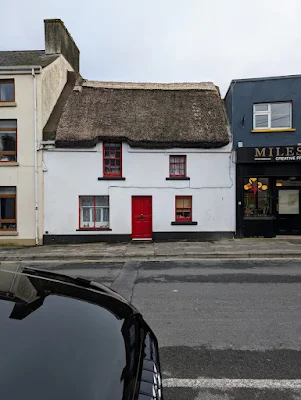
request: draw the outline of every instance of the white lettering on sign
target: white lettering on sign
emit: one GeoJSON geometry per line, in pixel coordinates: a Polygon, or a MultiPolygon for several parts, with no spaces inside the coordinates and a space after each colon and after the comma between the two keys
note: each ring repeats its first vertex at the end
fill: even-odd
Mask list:
{"type": "Polygon", "coordinates": [[[301,156],[286,156],[282,157],[278,156],[280,157],[275,157],[275,160],[278,161],[299,161],[301,160],[301,156]]]}

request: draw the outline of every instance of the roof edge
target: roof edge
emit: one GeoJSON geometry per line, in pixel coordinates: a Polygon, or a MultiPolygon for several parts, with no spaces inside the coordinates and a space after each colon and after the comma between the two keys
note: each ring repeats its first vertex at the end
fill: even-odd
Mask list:
{"type": "Polygon", "coordinates": [[[143,141],[134,141],[129,139],[125,137],[114,137],[116,138],[101,136],[99,136],[92,139],[86,140],[57,140],[55,144],[57,148],[90,148],[95,147],[100,141],[111,140],[118,141],[122,141],[128,143],[130,147],[134,148],[155,149],[185,148],[192,148],[211,149],[221,148],[226,146],[230,143],[230,139],[228,136],[227,140],[213,141],[215,142],[205,141],[193,142],[177,141],[165,142],[143,141]]]}
{"type": "Polygon", "coordinates": [[[7,73],[22,74],[20,73],[27,74],[25,73],[31,74],[33,69],[35,73],[41,73],[42,69],[42,67],[38,65],[34,65],[30,66],[31,65],[27,65],[25,66],[0,66],[0,75],[7,74],[7,73]]]}
{"type": "Polygon", "coordinates": [[[288,79],[292,79],[301,78],[301,74],[296,74],[292,75],[282,75],[276,76],[258,77],[248,78],[232,79],[225,95],[224,98],[226,98],[226,97],[232,86],[233,86],[237,83],[244,82],[262,81],[275,80],[288,79]]]}
{"type": "Polygon", "coordinates": [[[203,90],[214,91],[218,92],[216,86],[211,82],[194,82],[172,83],[154,83],[148,82],[126,82],[104,81],[89,81],[87,80],[82,83],[83,87],[97,88],[110,89],[126,89],[135,90],[133,89],[142,90],[203,90]]]}

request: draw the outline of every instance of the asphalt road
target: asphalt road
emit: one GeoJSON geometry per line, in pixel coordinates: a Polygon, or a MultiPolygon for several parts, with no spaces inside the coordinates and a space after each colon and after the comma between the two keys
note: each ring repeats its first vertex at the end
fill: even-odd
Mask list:
{"type": "Polygon", "coordinates": [[[57,263],[40,263],[39,267],[73,275],[89,278],[113,287],[131,301],[142,313],[158,337],[161,350],[161,359],[165,388],[165,400],[247,400],[252,399],[263,400],[294,400],[301,399],[301,261],[283,260],[253,260],[241,261],[233,260],[203,261],[100,263],[91,262],[57,263]]]}

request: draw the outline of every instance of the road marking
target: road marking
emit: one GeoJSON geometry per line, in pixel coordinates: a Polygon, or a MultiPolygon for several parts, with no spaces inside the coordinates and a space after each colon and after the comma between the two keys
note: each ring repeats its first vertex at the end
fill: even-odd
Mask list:
{"type": "Polygon", "coordinates": [[[180,388],[210,389],[229,389],[234,388],[267,389],[301,389],[301,379],[285,379],[281,380],[265,379],[211,379],[207,378],[187,379],[169,378],[171,379],[163,379],[163,387],[180,388]]]}

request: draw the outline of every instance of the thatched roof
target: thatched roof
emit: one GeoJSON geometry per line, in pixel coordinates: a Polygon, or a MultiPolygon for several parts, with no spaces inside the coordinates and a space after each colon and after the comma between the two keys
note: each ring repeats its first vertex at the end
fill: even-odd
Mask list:
{"type": "Polygon", "coordinates": [[[227,119],[223,102],[217,89],[212,83],[151,84],[143,83],[92,82],[86,81],[75,87],[69,96],[63,108],[56,130],[56,147],[94,147],[99,140],[123,140],[129,143],[131,147],[167,148],[176,147],[209,148],[223,147],[229,143],[229,135],[227,119]]]}

